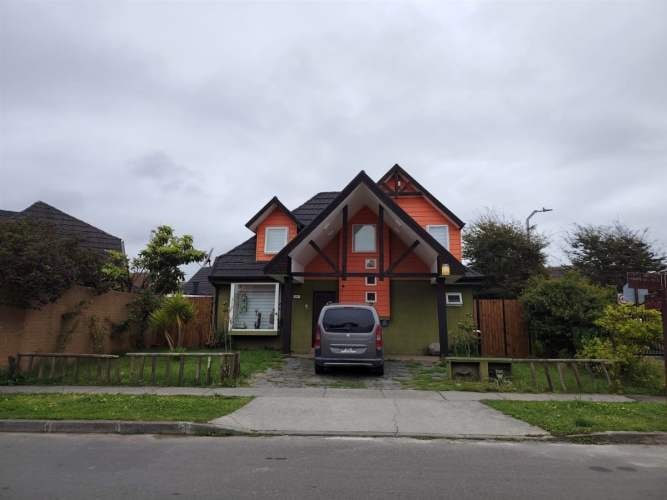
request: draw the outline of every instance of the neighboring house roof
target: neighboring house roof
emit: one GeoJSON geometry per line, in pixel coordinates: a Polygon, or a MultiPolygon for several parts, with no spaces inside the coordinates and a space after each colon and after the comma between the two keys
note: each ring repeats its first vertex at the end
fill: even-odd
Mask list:
{"type": "Polygon", "coordinates": [[[122,239],[105,232],[98,228],[76,218],[42,201],[38,201],[21,212],[12,212],[4,210],[0,211],[0,217],[5,218],[15,218],[32,217],[38,220],[46,222],[54,226],[58,232],[64,236],[71,237],[78,239],[82,247],[98,250],[115,250],[124,253],[124,247],[122,239]]]}
{"type": "MultiPolygon", "coordinates": [[[[397,174],[406,179],[424,196],[434,205],[446,215],[461,228],[466,224],[426,189],[413,178],[410,174],[397,164],[395,164],[377,183],[381,184],[396,174],[397,174]]],[[[391,196],[391,192],[387,194],[391,196]]]]}
{"type": "Polygon", "coordinates": [[[205,296],[213,296],[215,293],[215,289],[208,279],[212,269],[210,266],[206,266],[199,269],[188,281],[183,284],[182,291],[184,295],[205,296]]]}
{"type": "Polygon", "coordinates": [[[553,279],[563,278],[567,272],[571,270],[571,267],[563,265],[564,266],[554,266],[546,267],[546,271],[548,276],[553,279]]]}

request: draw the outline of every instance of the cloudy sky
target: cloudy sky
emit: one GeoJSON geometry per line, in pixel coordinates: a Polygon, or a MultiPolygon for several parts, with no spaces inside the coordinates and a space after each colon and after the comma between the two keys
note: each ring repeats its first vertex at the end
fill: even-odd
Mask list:
{"type": "Polygon", "coordinates": [[[563,263],[562,238],[574,223],[608,224],[617,219],[635,228],[648,227],[652,239],[667,247],[667,63],[667,1],[656,1],[308,2],[24,2],[0,2],[0,209],[19,210],[40,199],[124,239],[131,256],[146,243],[150,230],[161,223],[194,236],[197,247],[224,252],[251,235],[243,224],[275,193],[289,207],[295,207],[318,191],[340,190],[361,169],[376,179],[398,162],[464,220],[471,221],[488,209],[523,220],[532,209],[547,206],[556,210],[533,220],[551,240],[550,263],[563,263]]]}

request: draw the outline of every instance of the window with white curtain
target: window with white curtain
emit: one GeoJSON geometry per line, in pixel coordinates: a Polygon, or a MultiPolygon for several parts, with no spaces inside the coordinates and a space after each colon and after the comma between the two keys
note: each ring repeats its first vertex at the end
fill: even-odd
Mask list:
{"type": "Polygon", "coordinates": [[[232,283],[230,289],[230,301],[229,330],[234,331],[242,331],[246,330],[253,331],[259,330],[278,331],[279,283],[232,283]]]}
{"type": "Polygon", "coordinates": [[[287,244],[288,232],[288,227],[267,227],[265,231],[265,246],[264,250],[266,254],[273,254],[277,253],[287,244]]]}
{"type": "Polygon", "coordinates": [[[361,253],[362,252],[376,252],[376,232],[375,225],[371,224],[355,224],[353,227],[353,252],[361,253]]]}

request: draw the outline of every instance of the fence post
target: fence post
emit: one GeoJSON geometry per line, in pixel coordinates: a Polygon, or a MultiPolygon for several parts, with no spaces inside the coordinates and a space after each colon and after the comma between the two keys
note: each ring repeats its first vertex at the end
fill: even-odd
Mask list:
{"type": "Polygon", "coordinates": [[[152,385],[156,385],[156,368],[157,358],[154,354],[151,358],[151,383],[152,385]]]}
{"type": "Polygon", "coordinates": [[[574,374],[577,385],[580,392],[582,391],[582,386],[578,369],[576,362],[572,362],[570,366],[574,374]]]}
{"type": "Polygon", "coordinates": [[[181,386],[183,385],[184,372],[184,368],[185,356],[181,355],[179,361],[178,385],[181,386]]]}
{"type": "Polygon", "coordinates": [[[547,381],[549,390],[550,392],[554,392],[554,389],[551,377],[549,371],[548,367],[548,363],[543,363],[543,367],[547,381]]]}
{"type": "Polygon", "coordinates": [[[561,387],[564,392],[568,391],[567,390],[564,380],[562,363],[558,362],[560,363],[557,363],[557,370],[561,387]]]}

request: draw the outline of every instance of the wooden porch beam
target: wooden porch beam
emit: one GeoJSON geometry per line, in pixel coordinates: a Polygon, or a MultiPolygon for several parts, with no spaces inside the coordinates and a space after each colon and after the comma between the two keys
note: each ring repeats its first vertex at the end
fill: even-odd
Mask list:
{"type": "Polygon", "coordinates": [[[343,233],[342,244],[342,260],[341,265],[342,277],[345,281],[347,274],[347,258],[348,236],[348,207],[349,206],[345,205],[342,210],[342,229],[343,233]]]}
{"type": "Polygon", "coordinates": [[[317,253],[326,261],[328,265],[332,268],[333,272],[338,273],[339,271],[336,265],[329,256],[325,254],[323,250],[317,245],[315,241],[311,240],[309,242],[310,246],[314,248],[317,253]]]}
{"type": "Polygon", "coordinates": [[[410,247],[409,247],[399,256],[395,262],[391,264],[387,270],[387,274],[391,273],[409,254],[413,252],[416,247],[420,244],[418,240],[415,240],[410,247]]]}
{"type": "Polygon", "coordinates": [[[384,208],[380,203],[378,211],[378,221],[379,233],[378,237],[379,249],[379,278],[382,282],[384,279],[384,216],[384,208]]]}

